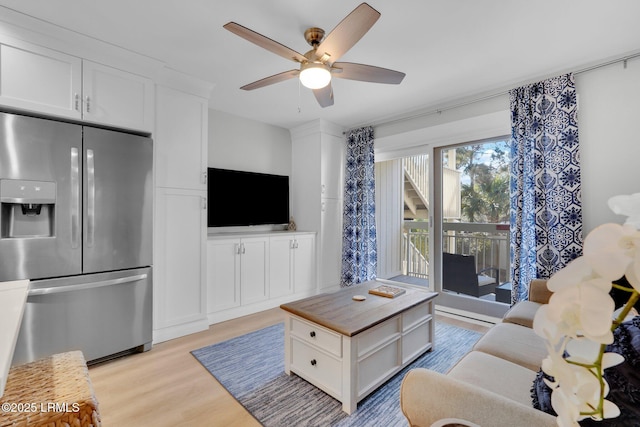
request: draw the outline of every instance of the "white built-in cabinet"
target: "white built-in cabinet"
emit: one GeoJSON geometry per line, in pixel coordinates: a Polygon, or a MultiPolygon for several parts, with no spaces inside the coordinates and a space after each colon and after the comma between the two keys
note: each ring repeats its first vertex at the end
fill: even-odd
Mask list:
{"type": "MultiPolygon", "coordinates": [[[[156,214],[154,228],[154,342],[164,341],[208,328],[206,279],[207,271],[207,226],[206,173],[208,118],[208,102],[206,96],[159,83],[156,89],[156,130],[154,135],[155,155],[155,210],[156,214]]],[[[211,88],[203,82],[201,91],[206,94],[211,88]]],[[[173,84],[174,78],[166,78],[173,84]]]]}
{"type": "Polygon", "coordinates": [[[337,289],[340,283],[342,242],[344,174],[346,146],[342,128],[324,120],[317,120],[291,130],[292,144],[292,177],[291,181],[292,209],[297,224],[301,229],[317,231],[318,269],[318,285],[320,291],[337,289]]]}
{"type": "Polygon", "coordinates": [[[311,295],[317,292],[316,272],[316,233],[276,231],[254,233],[237,233],[210,235],[207,244],[207,307],[209,322],[213,323],[277,306],[282,303],[311,295]]]}
{"type": "Polygon", "coordinates": [[[278,297],[300,292],[313,291],[316,286],[316,251],[315,247],[316,243],[315,234],[308,234],[276,235],[270,237],[270,297],[278,297]]]}
{"type": "Polygon", "coordinates": [[[11,108],[133,130],[151,132],[153,128],[154,111],[153,92],[154,88],[153,81],[149,78],[87,60],[55,50],[3,36],[0,40],[0,104],[11,108]]]}
{"type": "Polygon", "coordinates": [[[202,286],[205,281],[205,262],[202,257],[206,252],[206,242],[203,238],[203,230],[206,230],[206,211],[203,207],[203,196],[193,191],[171,188],[157,188],[155,195],[154,276],[154,341],[159,342],[206,328],[204,309],[205,291],[202,286]]]}
{"type": "Polygon", "coordinates": [[[242,238],[219,238],[209,239],[207,253],[207,274],[208,282],[207,305],[209,313],[265,300],[268,292],[268,253],[269,241],[268,237],[244,237],[242,238]]]}
{"type": "Polygon", "coordinates": [[[83,69],[82,92],[83,120],[108,125],[131,129],[149,131],[153,130],[154,108],[154,86],[151,79],[90,61],[83,60],[82,69],[83,69]]]}
{"type": "Polygon", "coordinates": [[[167,69],[161,62],[6,9],[0,9],[0,109],[110,127],[152,135],[154,147],[154,201],[153,239],[153,339],[156,343],[208,328],[206,288],[207,224],[206,180],[208,136],[208,101],[213,84],[167,69]]]}

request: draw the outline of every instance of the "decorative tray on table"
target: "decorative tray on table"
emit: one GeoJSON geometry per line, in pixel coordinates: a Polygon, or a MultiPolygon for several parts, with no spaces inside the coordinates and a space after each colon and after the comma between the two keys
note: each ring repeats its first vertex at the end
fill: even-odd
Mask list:
{"type": "Polygon", "coordinates": [[[385,297],[390,298],[394,298],[405,293],[406,291],[405,289],[398,287],[386,285],[382,285],[367,291],[371,294],[385,297]]]}

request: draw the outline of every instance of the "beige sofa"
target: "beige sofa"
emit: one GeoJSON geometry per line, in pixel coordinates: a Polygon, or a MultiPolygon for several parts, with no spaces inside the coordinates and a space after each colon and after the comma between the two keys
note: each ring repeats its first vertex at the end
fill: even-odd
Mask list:
{"type": "Polygon", "coordinates": [[[543,340],[532,331],[533,318],[537,309],[548,301],[551,294],[546,287],[546,280],[533,280],[530,285],[529,300],[518,303],[507,312],[501,322],[490,329],[475,345],[446,375],[425,369],[414,369],[407,373],[403,380],[401,390],[401,407],[411,426],[429,427],[438,420],[446,418],[457,418],[466,420],[484,427],[524,427],[535,426],[552,427],[557,425],[554,417],[532,407],[531,388],[537,372],[547,353],[543,340]]]}

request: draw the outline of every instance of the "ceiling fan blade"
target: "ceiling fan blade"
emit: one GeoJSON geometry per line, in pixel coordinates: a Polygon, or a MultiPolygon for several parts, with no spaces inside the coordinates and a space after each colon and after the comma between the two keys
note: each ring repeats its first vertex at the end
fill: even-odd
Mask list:
{"type": "Polygon", "coordinates": [[[270,76],[243,86],[239,89],[248,90],[253,90],[284,81],[298,76],[300,72],[296,69],[294,69],[270,76]]]}
{"type": "Polygon", "coordinates": [[[316,51],[317,58],[321,58],[325,53],[331,56],[328,61],[330,65],[342,56],[364,36],[380,17],[380,13],[366,3],[362,3],[340,22],[325,38],[320,44],[316,51]]]}
{"type": "Polygon", "coordinates": [[[369,65],[344,62],[337,62],[333,64],[332,73],[332,77],[376,83],[395,84],[399,84],[405,76],[405,73],[379,67],[369,65]]]}
{"type": "Polygon", "coordinates": [[[303,55],[273,40],[254,31],[234,22],[229,22],[222,27],[227,30],[269,51],[287,59],[300,63],[307,60],[303,55]]]}
{"type": "Polygon", "coordinates": [[[334,105],[334,96],[332,87],[330,82],[328,85],[323,88],[318,89],[314,89],[313,92],[320,106],[323,108],[334,105]]]}

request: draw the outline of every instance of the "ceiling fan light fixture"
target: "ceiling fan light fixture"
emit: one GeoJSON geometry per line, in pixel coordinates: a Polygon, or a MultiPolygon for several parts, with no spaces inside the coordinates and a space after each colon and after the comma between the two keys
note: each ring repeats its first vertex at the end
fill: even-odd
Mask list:
{"type": "Polygon", "coordinates": [[[309,62],[302,65],[299,77],[301,83],[306,87],[310,89],[319,89],[328,85],[331,80],[331,74],[327,65],[317,62],[309,62]]]}

